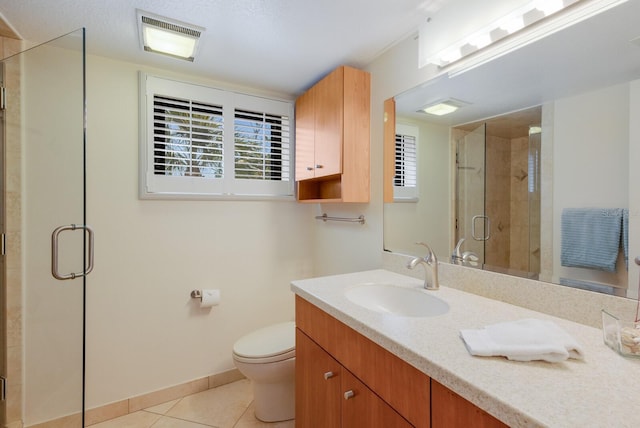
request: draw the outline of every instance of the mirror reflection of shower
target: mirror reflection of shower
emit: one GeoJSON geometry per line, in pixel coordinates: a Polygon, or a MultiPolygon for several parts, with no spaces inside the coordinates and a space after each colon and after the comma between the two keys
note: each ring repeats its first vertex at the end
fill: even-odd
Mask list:
{"type": "Polygon", "coordinates": [[[540,139],[541,107],[536,107],[479,122],[455,127],[451,131],[451,137],[456,149],[455,243],[460,243],[452,253],[452,262],[459,255],[458,263],[470,266],[482,266],[486,269],[536,278],[540,272],[540,139]]]}

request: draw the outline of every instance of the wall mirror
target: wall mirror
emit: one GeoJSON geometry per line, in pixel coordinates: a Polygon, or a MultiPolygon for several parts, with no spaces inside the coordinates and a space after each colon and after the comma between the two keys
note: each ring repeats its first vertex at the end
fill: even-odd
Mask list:
{"type": "Polygon", "coordinates": [[[395,96],[395,129],[391,137],[385,126],[385,178],[384,243],[386,251],[415,255],[422,254],[415,241],[430,243],[441,262],[454,262],[510,274],[627,297],[637,297],[637,279],[628,274],[627,263],[633,263],[633,255],[628,255],[629,241],[634,241],[633,233],[628,233],[630,178],[630,138],[639,132],[638,119],[630,116],[631,106],[640,102],[640,31],[635,18],[640,16],[640,2],[627,2],[482,65],[453,75],[443,73],[419,86],[395,96]],[[589,228],[585,236],[572,236],[570,227],[591,227],[579,222],[590,211],[620,224],[620,240],[614,255],[614,267],[585,266],[567,261],[568,248],[584,248],[582,239],[594,239],[589,228]],[[454,113],[438,116],[425,114],[421,108],[445,100],[460,105],[454,113]]]}

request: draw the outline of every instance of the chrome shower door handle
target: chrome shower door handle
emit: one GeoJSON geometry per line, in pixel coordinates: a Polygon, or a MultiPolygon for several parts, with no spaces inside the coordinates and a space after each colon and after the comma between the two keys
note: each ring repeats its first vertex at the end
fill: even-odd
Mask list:
{"type": "Polygon", "coordinates": [[[52,232],[51,243],[52,249],[51,270],[53,277],[59,280],[66,280],[86,276],[92,271],[94,262],[94,231],[90,226],[84,225],[78,225],[72,224],[58,227],[52,232]],[[61,274],[58,268],[58,239],[61,232],[70,230],[73,231],[78,230],[82,230],[84,234],[88,237],[87,246],[88,252],[87,263],[85,271],[77,273],[61,274]]]}
{"type": "Polygon", "coordinates": [[[490,220],[488,216],[484,215],[476,215],[472,217],[471,232],[473,239],[477,241],[486,241],[490,239],[490,220]],[[485,235],[480,237],[476,236],[476,220],[483,219],[485,227],[485,235]]]}

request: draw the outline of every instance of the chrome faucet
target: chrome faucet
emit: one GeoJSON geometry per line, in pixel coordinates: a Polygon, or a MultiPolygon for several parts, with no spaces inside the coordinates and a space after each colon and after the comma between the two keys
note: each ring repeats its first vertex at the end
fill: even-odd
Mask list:
{"type": "Polygon", "coordinates": [[[416,245],[421,245],[427,248],[428,254],[424,257],[417,257],[411,260],[407,265],[407,269],[413,269],[420,264],[424,264],[425,268],[425,275],[424,288],[430,290],[438,290],[439,288],[437,258],[432,249],[424,242],[417,242],[416,245]]]}
{"type": "Polygon", "coordinates": [[[463,243],[465,240],[465,238],[461,238],[456,245],[451,255],[451,262],[452,264],[456,264],[459,262],[457,261],[462,261],[461,247],[463,243]]]}
{"type": "Polygon", "coordinates": [[[466,238],[461,238],[456,245],[451,255],[451,264],[458,264],[468,266],[477,266],[479,261],[479,257],[475,252],[471,251],[467,251],[461,252],[461,247],[466,238]]]}

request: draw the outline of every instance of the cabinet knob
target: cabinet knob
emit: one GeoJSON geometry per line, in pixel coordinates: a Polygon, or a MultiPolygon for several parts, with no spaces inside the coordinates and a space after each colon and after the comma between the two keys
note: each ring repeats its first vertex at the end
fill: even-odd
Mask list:
{"type": "Polygon", "coordinates": [[[336,375],[331,371],[327,371],[329,372],[324,373],[324,379],[327,380],[334,377],[336,375]]]}
{"type": "Polygon", "coordinates": [[[315,168],[312,167],[307,167],[306,170],[311,171],[315,168]]]}
{"type": "Polygon", "coordinates": [[[323,165],[319,164],[315,164],[317,165],[315,166],[318,170],[319,169],[323,168],[323,165]]]}
{"type": "Polygon", "coordinates": [[[349,390],[344,393],[344,397],[346,401],[347,400],[354,397],[355,395],[354,391],[353,390],[349,390]]]}

